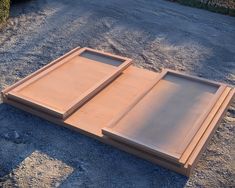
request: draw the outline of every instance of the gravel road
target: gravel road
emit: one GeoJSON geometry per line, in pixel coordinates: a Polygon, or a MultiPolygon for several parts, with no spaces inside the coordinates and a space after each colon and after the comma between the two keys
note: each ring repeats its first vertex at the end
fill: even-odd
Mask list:
{"type": "MultiPolygon", "coordinates": [[[[12,6],[9,22],[0,28],[0,90],[33,72],[68,51],[78,46],[100,49],[113,53],[133,58],[136,66],[159,72],[163,68],[169,68],[217,81],[223,82],[235,86],[235,18],[213,13],[203,10],[182,6],[178,4],[161,0],[76,0],[33,0],[26,3],[18,3],[12,6]]],[[[191,177],[188,178],[131,155],[82,135],[58,126],[0,102],[0,187],[118,187],[231,187],[235,185],[235,101],[233,102],[203,155],[191,177]]]]}

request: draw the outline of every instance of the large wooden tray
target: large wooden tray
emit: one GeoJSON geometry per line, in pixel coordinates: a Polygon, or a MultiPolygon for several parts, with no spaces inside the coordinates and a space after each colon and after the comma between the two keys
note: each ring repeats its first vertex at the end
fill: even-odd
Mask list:
{"type": "MultiPolygon", "coordinates": [[[[235,90],[225,85],[177,73],[177,72],[166,70],[160,74],[150,71],[132,66],[128,66],[131,60],[121,57],[108,54],[108,56],[115,57],[112,61],[104,56],[97,56],[97,51],[94,53],[80,53],[79,57],[83,58],[94,63],[104,64],[105,67],[110,66],[114,72],[123,65],[123,71],[109,80],[98,86],[94,93],[88,97],[84,101],[74,108],[67,116],[62,117],[63,111],[60,115],[56,115],[46,108],[29,103],[29,100],[19,99],[9,94],[18,89],[32,82],[40,75],[46,75],[48,70],[55,65],[73,54],[75,55],[83,50],[78,48],[56,60],[1,92],[3,101],[4,102],[60,125],[64,126],[96,139],[104,143],[111,145],[157,164],[175,171],[184,175],[189,176],[209,141],[232,100],[235,90]],[[139,138],[132,137],[137,133],[144,137],[153,131],[157,130],[153,127],[158,124],[157,118],[162,120],[156,134],[152,137],[154,145],[150,145],[146,142],[139,143],[139,138]],[[135,119],[129,118],[132,110],[136,111],[135,119]],[[145,123],[148,129],[140,130],[145,123]],[[124,64],[119,63],[119,59],[125,59],[124,64]],[[143,103],[143,106],[138,110],[138,106],[143,103]],[[128,68],[124,67],[125,62],[128,68]],[[125,124],[128,127],[121,127],[125,124]]],[[[73,74],[76,83],[80,83],[79,79],[73,74]]],[[[67,84],[60,84],[61,89],[66,88],[67,84]]],[[[67,70],[67,76],[73,70],[67,70]]],[[[89,52],[94,51],[88,48],[89,52]]],[[[81,89],[87,93],[91,93],[81,89]]]]}
{"type": "Polygon", "coordinates": [[[53,116],[64,119],[74,112],[78,108],[113,80],[125,69],[130,65],[131,61],[130,59],[110,54],[87,48],[80,49],[76,49],[57,60],[53,62],[33,76],[33,78],[27,80],[20,84],[15,85],[7,94],[10,99],[20,102],[47,113],[53,116]]]}
{"type": "Polygon", "coordinates": [[[166,70],[165,69],[156,82],[145,95],[132,106],[113,120],[109,126],[102,129],[103,134],[116,140],[130,145],[145,152],[162,157],[175,162],[184,164],[192,152],[197,142],[191,143],[193,139],[199,140],[202,134],[197,134],[200,129],[206,129],[207,125],[203,125],[203,123],[206,119],[214,106],[225,89],[225,85],[199,78],[197,78],[178,73],[174,71],[166,70]]]}

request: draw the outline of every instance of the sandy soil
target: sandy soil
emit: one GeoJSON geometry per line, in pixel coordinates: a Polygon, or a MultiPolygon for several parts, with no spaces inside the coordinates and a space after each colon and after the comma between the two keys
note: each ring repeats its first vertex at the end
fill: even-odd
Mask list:
{"type": "MultiPolygon", "coordinates": [[[[87,46],[134,58],[136,66],[143,67],[157,72],[162,68],[169,68],[174,69],[213,80],[224,82],[234,86],[235,80],[235,18],[183,6],[178,4],[160,0],[123,0],[118,1],[114,0],[80,0],[76,1],[62,0],[34,0],[26,3],[14,5],[11,11],[11,17],[6,25],[0,29],[0,90],[31,73],[61,55],[77,46],[87,46]]],[[[235,152],[235,102],[230,108],[215,134],[190,179],[131,155],[69,130],[60,127],[0,102],[0,187],[49,187],[185,187],[227,187],[235,185],[235,152]]]]}

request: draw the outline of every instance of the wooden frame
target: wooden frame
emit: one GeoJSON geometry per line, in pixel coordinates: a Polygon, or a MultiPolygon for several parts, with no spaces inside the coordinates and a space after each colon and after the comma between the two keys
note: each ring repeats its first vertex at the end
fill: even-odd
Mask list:
{"type": "MultiPolygon", "coordinates": [[[[108,144],[157,164],[175,171],[184,175],[189,176],[196,165],[202,153],[205,149],[207,145],[233,98],[235,90],[223,84],[183,74],[169,70],[165,70],[160,74],[128,65],[132,61],[126,57],[127,64],[125,68],[115,78],[108,81],[105,85],[97,86],[97,90],[91,95],[87,97],[83,104],[79,104],[63,118],[61,114],[57,115],[50,113],[46,110],[42,110],[34,105],[10,96],[11,91],[18,87],[34,80],[39,75],[47,71],[66,59],[76,54],[81,49],[77,48],[61,57],[1,92],[2,96],[3,102],[9,104],[55,123],[74,130],[108,144]],[[126,143],[119,139],[115,139],[102,133],[109,129],[104,127],[115,127],[120,120],[124,117],[141,102],[168,73],[190,80],[195,80],[218,88],[216,93],[211,100],[203,116],[195,122],[200,127],[193,136],[183,153],[178,157],[172,156],[164,151],[158,152],[145,151],[144,148],[140,148],[126,143]],[[121,94],[116,92],[122,90],[121,94]],[[115,100],[112,100],[115,94],[115,100]]],[[[124,59],[122,57],[110,55],[113,57],[124,59]]],[[[116,137],[118,134],[114,134],[116,137]]]]}
{"type": "MultiPolygon", "coordinates": [[[[166,69],[161,74],[150,89],[143,95],[142,94],[141,99],[136,100],[132,105],[113,120],[111,122],[109,126],[102,128],[102,133],[107,136],[113,139],[123,143],[128,144],[134,147],[150,153],[157,156],[166,158],[170,161],[175,162],[181,164],[185,164],[185,163],[191,154],[196,144],[199,140],[202,132],[206,129],[208,125],[203,123],[220,97],[224,91],[226,87],[224,84],[209,81],[209,80],[199,78],[187,75],[166,69]],[[141,102],[142,98],[144,98],[153,88],[157,86],[157,84],[169,74],[186,79],[214,86],[218,88],[216,92],[210,102],[206,107],[205,113],[201,116],[197,120],[191,127],[199,127],[198,131],[191,132],[187,133],[187,137],[192,141],[188,144],[182,155],[176,155],[168,152],[160,148],[155,146],[154,143],[146,145],[140,141],[136,140],[136,139],[132,140],[129,136],[125,136],[126,132],[120,133],[114,129],[122,119],[130,113],[130,111],[134,109],[136,105],[141,102]]],[[[127,128],[128,124],[123,124],[124,127],[123,130],[130,130],[127,128]]],[[[140,106],[144,105],[142,103],[140,106]]],[[[139,138],[141,137],[137,137],[137,140],[139,138]]]]}
{"type": "Polygon", "coordinates": [[[47,66],[43,68],[43,70],[38,71],[30,76],[19,83],[15,84],[11,89],[7,89],[8,91],[7,96],[13,100],[22,102],[33,107],[46,112],[56,117],[64,119],[73,113],[73,112],[106,86],[114,79],[125,69],[131,64],[132,59],[122,57],[99,51],[88,48],[84,48],[80,49],[78,48],[73,50],[62,57],[51,63],[47,66]],[[101,80],[96,83],[90,88],[86,91],[80,96],[71,102],[62,110],[56,109],[50,106],[44,104],[21,94],[20,91],[21,90],[37,81],[42,78],[46,76],[55,70],[59,68],[68,62],[76,56],[79,56],[85,52],[91,52],[100,55],[108,57],[112,59],[119,60],[122,64],[112,70],[101,80]]]}
{"type": "Polygon", "coordinates": [[[154,156],[148,153],[147,153],[125,144],[111,139],[103,135],[103,136],[98,132],[91,132],[89,127],[83,128],[70,123],[68,121],[56,118],[36,110],[17,102],[9,100],[2,95],[3,102],[11,105],[47,120],[56,124],[70,129],[98,140],[103,143],[113,146],[119,149],[139,157],[152,162],[153,163],[169,169],[186,176],[190,176],[196,165],[200,157],[206,148],[206,147],[210,140],[223,117],[228,107],[231,103],[233,99],[235,93],[235,89],[230,89],[232,88],[227,87],[225,91],[216,105],[216,109],[215,106],[212,111],[216,112],[214,117],[209,116],[207,122],[209,122],[207,128],[201,137],[194,150],[190,156],[188,160],[184,165],[180,165],[176,163],[167,160],[161,157],[154,156]]]}

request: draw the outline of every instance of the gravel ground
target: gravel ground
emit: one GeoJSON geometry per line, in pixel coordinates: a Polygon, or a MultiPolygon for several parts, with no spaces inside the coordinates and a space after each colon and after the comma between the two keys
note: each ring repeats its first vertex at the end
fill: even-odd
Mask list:
{"type": "MultiPolygon", "coordinates": [[[[0,90],[33,72],[68,51],[78,46],[86,46],[129,57],[135,59],[135,65],[159,72],[163,68],[169,68],[221,82],[234,86],[235,80],[235,18],[160,0],[108,0],[92,0],[88,1],[82,0],[33,0],[26,3],[14,5],[11,10],[11,17],[6,25],[0,29],[0,90]]],[[[193,173],[189,179],[183,176],[126,153],[82,135],[53,124],[0,102],[0,187],[123,187],[231,187],[235,185],[234,179],[235,175],[235,101],[230,107],[193,173]]]]}

